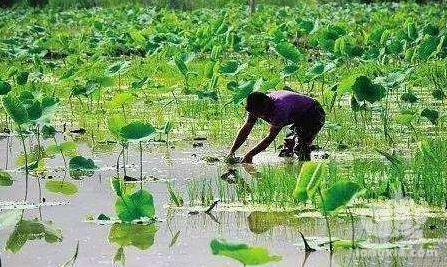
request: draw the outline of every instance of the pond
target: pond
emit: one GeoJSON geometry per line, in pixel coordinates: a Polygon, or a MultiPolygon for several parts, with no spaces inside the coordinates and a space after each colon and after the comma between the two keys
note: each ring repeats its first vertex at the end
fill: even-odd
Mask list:
{"type": "MultiPolygon", "coordinates": [[[[370,248],[335,250],[332,254],[325,248],[318,245],[328,240],[323,217],[310,208],[285,209],[236,203],[219,203],[209,214],[201,212],[207,208],[186,206],[178,209],[171,204],[167,190],[167,180],[183,191],[189,181],[206,177],[218,177],[228,169],[222,162],[210,163],[204,160],[207,156],[222,154],[220,150],[206,145],[193,148],[191,144],[176,148],[169,148],[162,145],[146,144],[143,150],[143,164],[144,188],[153,194],[157,221],[149,224],[120,224],[113,221],[116,216],[114,210],[116,198],[110,183],[110,177],[114,176],[119,147],[109,146],[106,151],[93,151],[83,143],[78,143],[78,152],[93,159],[100,169],[89,177],[75,178],[65,178],[77,186],[77,192],[69,196],[49,192],[44,185],[51,178],[58,179],[63,177],[63,161],[58,157],[47,161],[48,173],[41,179],[30,177],[27,205],[20,206],[25,194],[25,181],[23,172],[16,171],[14,160],[21,150],[19,140],[8,136],[0,141],[0,161],[5,169],[10,170],[14,181],[10,187],[0,187],[0,217],[5,218],[9,214],[23,211],[23,220],[29,222],[28,227],[22,223],[22,232],[15,236],[15,244],[7,246],[18,227],[0,220],[1,263],[5,266],[59,266],[72,259],[77,249],[75,260],[76,266],[110,266],[119,260],[127,266],[239,266],[237,262],[228,258],[215,256],[211,253],[210,242],[214,239],[219,238],[267,248],[270,254],[283,257],[280,261],[269,264],[269,266],[362,266],[381,265],[406,266],[410,265],[441,266],[446,258],[447,219],[444,213],[404,200],[364,203],[354,209],[354,226],[356,239],[369,241],[370,248]],[[30,225],[35,218],[49,227],[43,232],[33,233],[30,225]],[[310,246],[318,250],[311,253],[305,252],[300,232],[305,236],[310,246]],[[113,220],[96,220],[101,213],[113,220]],[[39,195],[44,202],[39,205],[39,195]]],[[[332,236],[348,240],[351,236],[351,222],[348,216],[339,216],[331,219],[332,236]]],[[[131,146],[128,152],[127,175],[139,177],[139,153],[137,148],[131,146]]],[[[269,153],[265,153],[258,160],[257,165],[274,164],[284,164],[269,153]]]]}

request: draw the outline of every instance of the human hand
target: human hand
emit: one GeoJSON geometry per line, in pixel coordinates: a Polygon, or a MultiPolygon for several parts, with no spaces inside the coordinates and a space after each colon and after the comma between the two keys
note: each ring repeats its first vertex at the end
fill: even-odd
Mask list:
{"type": "Polygon", "coordinates": [[[232,165],[235,164],[240,163],[240,158],[235,156],[234,152],[230,152],[226,157],[225,155],[225,163],[232,165]]]}

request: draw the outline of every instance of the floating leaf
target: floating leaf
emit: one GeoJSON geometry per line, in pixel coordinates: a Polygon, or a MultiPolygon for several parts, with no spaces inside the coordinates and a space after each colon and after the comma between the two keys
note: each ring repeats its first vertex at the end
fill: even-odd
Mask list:
{"type": "Polygon", "coordinates": [[[81,156],[76,156],[71,159],[70,158],[69,166],[70,170],[87,171],[92,171],[98,169],[98,167],[97,167],[92,159],[87,159],[81,156]]]}
{"type": "Polygon", "coordinates": [[[332,212],[342,207],[347,205],[355,196],[360,190],[360,186],[354,182],[346,181],[338,181],[327,190],[323,192],[322,197],[323,198],[321,207],[323,211],[328,212],[332,212]]]}
{"type": "Polygon", "coordinates": [[[20,100],[16,97],[10,92],[2,99],[3,105],[5,109],[8,114],[14,121],[16,123],[19,125],[26,123],[29,121],[28,116],[28,114],[25,107],[20,100]]]}
{"type": "Polygon", "coordinates": [[[66,181],[62,181],[52,180],[47,182],[46,183],[45,188],[49,191],[55,193],[59,193],[65,195],[69,195],[67,196],[73,195],[77,193],[77,189],[76,185],[66,181]]]}
{"type": "Polygon", "coordinates": [[[126,222],[131,222],[134,220],[142,218],[153,218],[155,215],[155,209],[152,196],[148,191],[140,190],[130,195],[126,195],[118,199],[115,204],[115,208],[118,216],[121,221],[126,222]]]}
{"type": "Polygon", "coordinates": [[[248,245],[241,243],[232,243],[222,240],[215,239],[211,241],[210,245],[213,255],[218,255],[222,256],[229,257],[238,261],[244,265],[258,265],[265,264],[271,262],[277,262],[281,260],[281,256],[275,256],[269,255],[267,249],[260,247],[249,247],[248,245]]]}

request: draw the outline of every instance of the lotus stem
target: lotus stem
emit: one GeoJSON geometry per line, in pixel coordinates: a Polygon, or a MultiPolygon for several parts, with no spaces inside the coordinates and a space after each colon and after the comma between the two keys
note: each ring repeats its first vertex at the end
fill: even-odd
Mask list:
{"type": "Polygon", "coordinates": [[[28,161],[28,156],[26,148],[25,139],[23,135],[21,126],[19,124],[19,136],[21,140],[22,146],[24,151],[25,161],[25,197],[24,201],[26,202],[28,193],[28,182],[29,178],[28,161]]]}
{"type": "Polygon", "coordinates": [[[140,156],[139,154],[140,158],[140,183],[141,181],[140,185],[140,189],[142,190],[143,184],[143,166],[142,157],[143,159],[142,152],[142,141],[139,141],[139,148],[140,156]]]}

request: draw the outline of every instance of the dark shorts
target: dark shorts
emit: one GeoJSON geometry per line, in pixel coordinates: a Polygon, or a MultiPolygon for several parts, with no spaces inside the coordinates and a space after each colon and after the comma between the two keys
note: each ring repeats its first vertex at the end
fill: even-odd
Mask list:
{"type": "MultiPolygon", "coordinates": [[[[316,136],[319,132],[323,126],[325,122],[325,112],[321,105],[315,100],[315,105],[311,106],[308,110],[305,111],[301,118],[289,127],[289,131],[286,135],[286,139],[290,140],[289,142],[293,140],[293,144],[287,144],[290,145],[311,145],[316,136]]],[[[288,140],[285,140],[286,146],[288,140]]]]}

